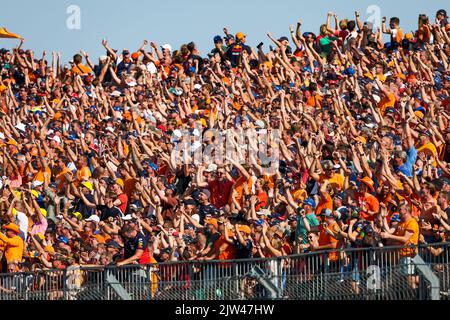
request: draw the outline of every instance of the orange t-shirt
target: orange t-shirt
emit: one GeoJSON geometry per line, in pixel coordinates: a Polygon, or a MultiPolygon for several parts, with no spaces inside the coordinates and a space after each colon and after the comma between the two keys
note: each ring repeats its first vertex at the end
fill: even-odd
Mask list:
{"type": "Polygon", "coordinates": [[[257,211],[266,207],[268,202],[268,196],[266,192],[262,191],[258,193],[257,196],[259,200],[259,202],[255,208],[256,212],[257,211]]]}
{"type": "MultiPolygon", "coordinates": [[[[246,178],[243,176],[241,176],[236,180],[235,185],[235,190],[237,194],[236,200],[241,206],[243,202],[244,192],[244,187],[246,187],[249,192],[251,192],[252,184],[252,180],[251,176],[247,181],[246,178]]],[[[231,200],[230,203],[231,205],[231,200]]]]}
{"type": "Polygon", "coordinates": [[[263,175],[263,177],[262,177],[266,182],[269,189],[273,189],[275,186],[276,179],[276,175],[263,175]]]}
{"type": "Polygon", "coordinates": [[[318,94],[314,95],[316,96],[312,96],[307,99],[307,105],[314,107],[318,107],[320,105],[317,105],[317,104],[322,102],[323,98],[318,94]]]}
{"type": "Polygon", "coordinates": [[[67,173],[71,173],[71,171],[70,169],[66,167],[61,172],[56,175],[55,179],[58,186],[58,191],[61,191],[63,187],[65,182],[65,177],[63,176],[67,173]]]}
{"type": "Polygon", "coordinates": [[[383,96],[378,105],[379,108],[382,115],[384,115],[386,108],[395,106],[396,99],[394,94],[389,92],[387,97],[383,95],[383,96]]]}
{"type": "Polygon", "coordinates": [[[78,182],[82,182],[87,180],[91,177],[91,173],[90,169],[86,166],[77,171],[77,180],[78,182]]]}
{"type": "MultiPolygon", "coordinates": [[[[319,237],[318,241],[320,246],[332,244],[336,244],[337,247],[338,240],[325,230],[321,224],[319,227],[319,237]]],[[[331,251],[329,254],[329,260],[332,261],[337,261],[338,259],[338,255],[336,251],[331,251]]],[[[339,228],[336,222],[335,221],[332,225],[328,226],[328,229],[333,230],[339,228]]]]}
{"type": "Polygon", "coordinates": [[[74,66],[71,70],[74,73],[80,75],[85,75],[90,73],[91,71],[92,70],[88,67],[80,63],[80,64],[74,66]]]}
{"type": "Polygon", "coordinates": [[[333,202],[332,198],[328,193],[325,199],[321,196],[318,204],[316,210],[316,215],[320,215],[322,210],[326,208],[333,210],[333,202]]]}
{"type": "Polygon", "coordinates": [[[134,191],[136,182],[134,178],[129,178],[124,181],[124,193],[130,198],[133,191],[134,191]]]}
{"type": "MultiPolygon", "coordinates": [[[[419,226],[417,220],[412,217],[411,218],[404,222],[400,222],[397,227],[396,232],[395,230],[394,235],[401,237],[405,235],[406,231],[410,232],[414,233],[413,234],[404,246],[409,246],[416,245],[418,244],[419,236],[419,226]]],[[[415,250],[411,248],[400,249],[400,255],[403,256],[414,256],[416,250],[415,250]]]]}
{"type": "MultiPolygon", "coordinates": [[[[377,198],[370,194],[366,195],[357,195],[357,199],[359,203],[360,206],[365,205],[366,207],[369,211],[373,211],[377,213],[379,210],[379,202],[377,198]]],[[[376,214],[372,216],[361,211],[361,217],[368,221],[374,221],[374,216],[375,218],[376,214]]]]}
{"type": "MultiPolygon", "coordinates": [[[[36,181],[45,182],[44,173],[44,172],[41,168],[36,174],[33,180],[36,181]]],[[[44,171],[48,173],[48,178],[49,176],[47,183],[50,183],[51,171],[49,167],[46,167],[44,171]]]]}
{"type": "Polygon", "coordinates": [[[232,245],[226,242],[225,239],[224,235],[222,234],[218,240],[214,242],[214,250],[219,252],[218,260],[232,260],[236,258],[237,256],[237,249],[232,245]]]}

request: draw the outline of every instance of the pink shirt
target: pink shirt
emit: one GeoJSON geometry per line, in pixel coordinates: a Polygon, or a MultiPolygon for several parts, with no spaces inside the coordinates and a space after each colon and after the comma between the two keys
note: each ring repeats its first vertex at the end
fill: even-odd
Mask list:
{"type": "Polygon", "coordinates": [[[30,232],[31,235],[33,236],[37,234],[41,234],[44,235],[46,231],[48,226],[48,222],[46,218],[41,215],[43,214],[38,214],[38,217],[41,218],[37,221],[33,221],[33,226],[30,232]]]}

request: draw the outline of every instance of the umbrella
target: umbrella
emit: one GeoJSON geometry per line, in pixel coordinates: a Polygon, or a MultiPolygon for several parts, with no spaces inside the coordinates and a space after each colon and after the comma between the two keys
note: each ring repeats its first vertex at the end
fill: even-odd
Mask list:
{"type": "Polygon", "coordinates": [[[0,28],[0,38],[7,38],[24,39],[21,36],[11,33],[5,28],[0,28]]]}

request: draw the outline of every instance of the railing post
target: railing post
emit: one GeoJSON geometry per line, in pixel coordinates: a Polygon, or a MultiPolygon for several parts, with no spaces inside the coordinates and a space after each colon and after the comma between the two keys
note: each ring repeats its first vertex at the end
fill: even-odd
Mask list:
{"type": "Polygon", "coordinates": [[[239,263],[234,262],[233,265],[234,272],[235,278],[235,279],[236,297],[240,298],[240,279],[242,275],[240,273],[239,267],[239,263]]]}
{"type": "Polygon", "coordinates": [[[67,269],[64,269],[63,272],[63,300],[66,301],[68,300],[68,284],[67,269]]]}

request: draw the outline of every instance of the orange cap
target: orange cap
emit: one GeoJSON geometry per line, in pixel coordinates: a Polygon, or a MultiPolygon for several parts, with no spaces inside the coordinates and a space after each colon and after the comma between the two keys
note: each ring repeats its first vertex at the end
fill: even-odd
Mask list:
{"type": "Polygon", "coordinates": [[[217,229],[218,227],[218,223],[217,219],[211,218],[207,219],[205,219],[205,223],[208,224],[210,224],[216,227],[217,229]]]}
{"type": "Polygon", "coordinates": [[[359,137],[354,138],[354,140],[362,143],[363,144],[367,144],[367,140],[366,138],[362,136],[357,136],[359,137]]]}
{"type": "Polygon", "coordinates": [[[423,119],[424,117],[424,115],[422,111],[415,111],[414,113],[418,118],[423,119]]]}
{"type": "Polygon", "coordinates": [[[57,112],[54,116],[54,120],[60,120],[62,117],[62,113],[61,112],[57,112]]]}
{"type": "Polygon", "coordinates": [[[134,52],[131,56],[133,60],[135,60],[139,59],[139,58],[141,55],[141,53],[139,52],[134,52]]]}
{"type": "Polygon", "coordinates": [[[251,234],[251,228],[249,226],[245,225],[241,225],[240,227],[239,225],[239,232],[243,232],[247,234],[251,234]]]}
{"type": "Polygon", "coordinates": [[[236,35],[236,40],[241,40],[245,38],[246,37],[242,32],[238,32],[236,35]]]}

